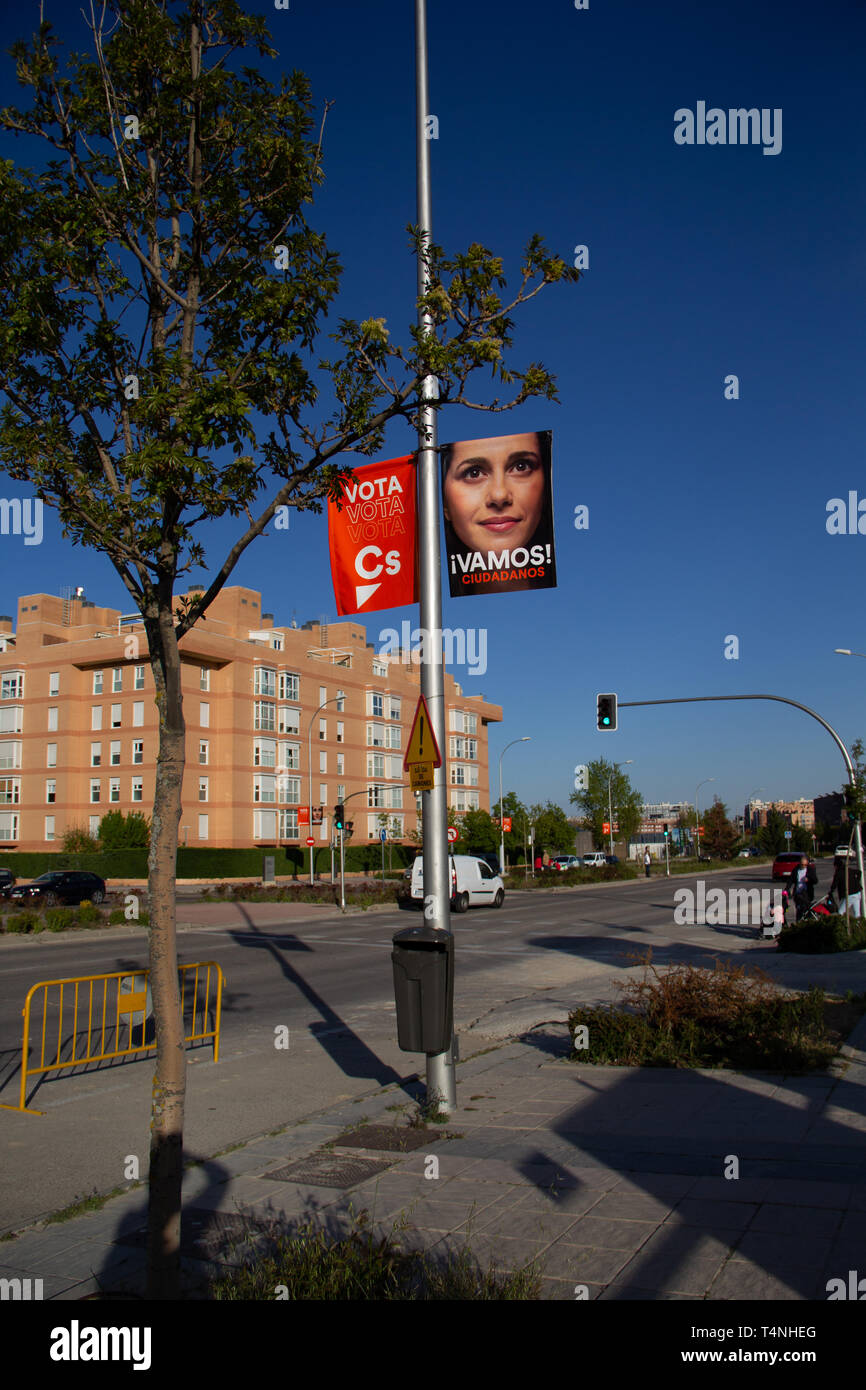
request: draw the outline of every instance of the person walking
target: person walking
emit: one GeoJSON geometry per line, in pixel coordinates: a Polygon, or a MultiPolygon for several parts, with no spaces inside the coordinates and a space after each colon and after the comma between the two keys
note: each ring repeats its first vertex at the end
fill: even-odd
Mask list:
{"type": "Polygon", "coordinates": [[[543,868],[543,860],[541,851],[537,850],[535,858],[534,865],[536,873],[541,873],[543,868]]]}
{"type": "Polygon", "coordinates": [[[862,885],[859,869],[853,859],[839,854],[834,859],[834,874],[830,890],[839,900],[839,913],[844,915],[848,909],[853,916],[861,917],[861,897],[862,885]],[[848,900],[846,906],[846,863],[847,867],[847,896],[848,900]]]}
{"type": "Polygon", "coordinates": [[[817,883],[817,871],[814,864],[809,861],[808,854],[801,854],[800,863],[793,869],[786,881],[786,886],[794,902],[796,913],[796,920],[799,921],[811,905],[814,897],[814,890],[817,883]]]}
{"type": "Polygon", "coordinates": [[[645,874],[646,878],[650,878],[651,872],[651,857],[649,848],[647,845],[645,848],[644,860],[645,874]]]}

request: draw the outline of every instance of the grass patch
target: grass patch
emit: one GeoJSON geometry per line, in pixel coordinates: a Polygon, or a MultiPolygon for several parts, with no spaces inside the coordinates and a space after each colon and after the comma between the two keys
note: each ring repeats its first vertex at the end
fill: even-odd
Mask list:
{"type": "Polygon", "coordinates": [[[44,1219],[43,1225],[58,1224],[93,1211],[100,1210],[109,1200],[142,1185],[139,1183],[133,1183],[129,1185],[120,1186],[105,1194],[100,1195],[95,1191],[87,1197],[81,1198],[66,1207],[44,1219]]]}
{"type": "Polygon", "coordinates": [[[369,1227],[368,1213],[362,1212],[355,1217],[348,1233],[335,1235],[307,1220],[292,1233],[276,1224],[263,1232],[267,1250],[249,1255],[238,1268],[211,1281],[208,1296],[217,1301],[284,1300],[359,1301],[476,1300],[493,1301],[538,1299],[541,1275],[533,1263],[517,1273],[501,1273],[493,1262],[483,1269],[468,1247],[441,1257],[408,1246],[402,1237],[407,1225],[405,1218],[394,1223],[389,1234],[377,1237],[369,1227]]]}
{"type": "Polygon", "coordinates": [[[827,999],[823,990],[814,986],[800,995],[782,991],[759,968],[747,974],[745,967],[717,961],[713,969],[683,965],[656,970],[650,949],[642,959],[643,977],[618,985],[625,997],[625,1005],[576,1009],[568,1016],[573,1061],[639,1066],[752,1069],[804,1072],[827,1067],[859,1017],[866,1011],[866,996],[848,996],[845,1000],[827,999]]]}

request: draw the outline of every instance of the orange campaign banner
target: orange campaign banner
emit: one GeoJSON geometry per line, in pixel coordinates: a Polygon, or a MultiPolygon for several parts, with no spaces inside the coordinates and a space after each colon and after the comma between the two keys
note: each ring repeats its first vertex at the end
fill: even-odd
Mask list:
{"type": "Polygon", "coordinates": [[[414,456],[410,455],[354,469],[354,482],[342,482],[340,502],[328,501],[329,544],[332,576],[338,616],[370,612],[418,602],[416,551],[416,473],[414,456]]]}

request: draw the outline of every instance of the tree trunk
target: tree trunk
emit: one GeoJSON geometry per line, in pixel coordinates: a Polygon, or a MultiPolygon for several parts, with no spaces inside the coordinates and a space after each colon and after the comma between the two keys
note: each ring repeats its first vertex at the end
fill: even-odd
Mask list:
{"type": "Polygon", "coordinates": [[[156,1030],[156,1069],[153,1082],[149,1177],[149,1201],[147,1243],[147,1298],[158,1300],[180,1298],[180,1240],[186,1062],[177,965],[175,882],[182,784],[185,761],[185,727],[182,704],[180,660],[170,604],[162,601],[158,621],[146,621],[159,715],[159,744],[149,857],[150,975],[156,1030]]]}

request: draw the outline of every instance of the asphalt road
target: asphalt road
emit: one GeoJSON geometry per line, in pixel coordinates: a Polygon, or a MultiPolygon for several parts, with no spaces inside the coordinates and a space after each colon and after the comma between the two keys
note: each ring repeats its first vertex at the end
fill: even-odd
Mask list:
{"type": "MultiPolygon", "coordinates": [[[[179,961],[217,960],[226,974],[220,1063],[213,1065],[209,1047],[190,1051],[186,1139],[188,1156],[209,1156],[234,1143],[305,1119],[327,1106],[395,1084],[395,1103],[409,1102],[401,1090],[423,1067],[423,1058],[397,1050],[390,954],[393,931],[419,920],[414,913],[396,910],[335,914],[329,909],[294,906],[184,905],[179,920],[200,923],[179,932],[179,961]],[[287,1028],[289,1048],[274,1045],[287,1028]]],[[[759,938],[756,927],[731,922],[716,926],[673,923],[674,893],[696,887],[696,876],[676,876],[551,892],[510,894],[501,910],[477,909],[452,919],[456,938],[456,1022],[463,1057],[546,1022],[560,1024],[573,1005],[617,998],[616,983],[639,969],[638,958],[651,946],[655,963],[684,960],[709,964],[720,956],[760,966],[782,983],[802,988],[814,981],[830,988],[866,990],[866,961],[857,956],[790,957],[759,938]]],[[[48,1075],[35,1087],[29,1103],[45,1112],[43,1116],[0,1111],[5,1153],[0,1179],[0,1231],[18,1227],[89,1193],[121,1186],[132,1159],[146,1172],[152,1058],[48,1075]]],[[[146,932],[122,927],[61,937],[0,939],[0,1101],[16,1103],[22,1006],[28,986],[38,980],[139,968],[147,964],[146,932]]],[[[708,888],[770,888],[768,869],[745,866],[703,877],[708,888]]],[[[833,869],[829,861],[817,866],[824,892],[833,869]]]]}

